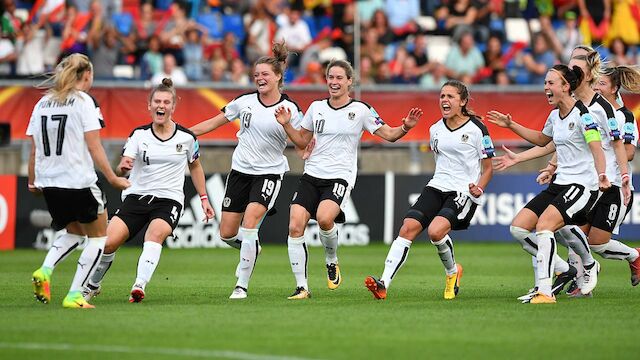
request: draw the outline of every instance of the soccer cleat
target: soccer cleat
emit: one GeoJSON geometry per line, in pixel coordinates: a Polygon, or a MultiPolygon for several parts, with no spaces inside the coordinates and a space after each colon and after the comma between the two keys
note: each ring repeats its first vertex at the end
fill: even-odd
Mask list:
{"type": "Polygon", "coordinates": [[[569,264],[569,270],[565,272],[556,275],[556,278],[552,286],[552,291],[553,295],[559,294],[563,289],[565,285],[566,285],[574,279],[577,273],[576,268],[569,264]]]}
{"type": "Polygon", "coordinates": [[[101,292],[101,285],[96,286],[89,284],[91,283],[86,283],[88,284],[83,288],[82,293],[83,297],[87,302],[91,300],[94,297],[98,296],[101,292]]]}
{"type": "MultiPolygon", "coordinates": [[[[632,286],[637,286],[640,282],[640,255],[637,259],[632,262],[629,263],[629,265],[631,273],[631,282],[632,286]]],[[[636,248],[636,249],[640,254],[640,248],[636,248]]]]}
{"type": "Polygon", "coordinates": [[[244,288],[240,286],[236,286],[232,293],[229,297],[229,299],[243,299],[247,298],[247,289],[244,288]]]}
{"type": "Polygon", "coordinates": [[[138,284],[135,284],[132,288],[129,299],[130,304],[131,303],[138,303],[142,301],[145,297],[145,292],[144,287],[138,284]]]}
{"type": "Polygon", "coordinates": [[[457,269],[457,273],[450,275],[446,275],[445,287],[444,294],[444,299],[449,300],[454,299],[459,291],[460,283],[461,278],[463,274],[463,269],[460,264],[456,264],[457,269]]]}
{"type": "Polygon", "coordinates": [[[599,262],[594,260],[595,262],[589,270],[585,267],[584,271],[583,280],[581,286],[579,286],[580,291],[583,295],[590,294],[597,284],[598,279],[598,275],[600,271],[600,266],[599,262]]]}
{"type": "Polygon", "coordinates": [[[51,274],[51,269],[42,267],[35,271],[32,275],[32,282],[34,290],[34,297],[39,301],[46,304],[50,302],[51,298],[50,288],[51,274]]]}
{"type": "Polygon", "coordinates": [[[531,304],[555,304],[556,300],[555,295],[553,295],[549,296],[539,292],[528,302],[531,304]]]}
{"type": "Polygon", "coordinates": [[[342,279],[339,265],[337,264],[332,263],[327,265],[326,264],[327,270],[327,281],[328,287],[330,290],[334,290],[338,288],[340,285],[342,281],[342,279]]]}
{"type": "Polygon", "coordinates": [[[303,287],[297,287],[293,294],[286,299],[293,300],[298,300],[307,299],[311,297],[311,292],[303,287]]]}
{"type": "Polygon", "coordinates": [[[375,299],[386,299],[387,293],[386,287],[382,281],[377,279],[372,276],[368,276],[365,280],[365,285],[367,288],[373,295],[375,299]]]}
{"type": "Polygon", "coordinates": [[[92,305],[85,300],[80,291],[72,291],[67,294],[62,303],[63,308],[68,308],[89,309],[96,307],[92,305]]]}
{"type": "Polygon", "coordinates": [[[532,287],[534,288],[529,289],[528,293],[517,298],[517,300],[524,302],[522,303],[529,302],[538,292],[538,287],[536,286],[532,287]]]}

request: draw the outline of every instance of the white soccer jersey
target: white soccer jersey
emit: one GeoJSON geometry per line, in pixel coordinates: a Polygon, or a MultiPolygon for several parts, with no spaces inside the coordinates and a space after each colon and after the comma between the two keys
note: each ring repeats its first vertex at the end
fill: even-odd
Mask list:
{"type": "MultiPolygon", "coordinates": [[[[616,110],[616,116],[619,120],[619,122],[624,124],[623,127],[623,135],[622,137],[625,144],[631,144],[636,148],[638,144],[638,139],[639,133],[636,120],[633,113],[624,106],[616,110]]],[[[631,189],[634,190],[632,180],[633,174],[632,163],[630,160],[628,163],[628,173],[630,177],[629,180],[631,185],[631,189]]]]}
{"type": "Polygon", "coordinates": [[[131,194],[152,196],[171,199],[183,204],[185,172],[188,164],[199,158],[199,144],[194,134],[188,129],[176,124],[174,134],[168,140],[161,140],[154,134],[152,124],[135,128],[126,142],[122,155],[134,159],[134,164],[129,179],[131,183],[130,187],[122,191],[122,199],[131,194]]]}
{"type": "Polygon", "coordinates": [[[97,102],[88,94],[80,91],[76,91],[70,95],[64,103],[60,103],[52,99],[51,95],[46,95],[38,101],[33,110],[27,130],[25,135],[32,136],[35,143],[36,152],[35,157],[35,180],[34,185],[39,188],[54,187],[72,189],[80,189],[89,187],[97,181],[97,177],[92,159],[84,138],[85,132],[98,130],[104,127],[104,122],[97,102]]]}
{"type": "Polygon", "coordinates": [[[454,191],[466,194],[473,202],[480,203],[480,199],[470,195],[469,190],[469,183],[477,184],[481,174],[481,160],[495,156],[495,149],[486,127],[480,120],[473,116],[465,123],[456,129],[450,129],[443,118],[430,127],[429,131],[430,139],[430,146],[434,153],[436,167],[432,178],[427,185],[444,192],[454,191]]]}
{"type": "Polygon", "coordinates": [[[589,112],[593,115],[598,125],[601,136],[601,142],[603,150],[605,154],[606,164],[606,173],[607,177],[613,185],[621,186],[621,176],[615,153],[613,148],[612,141],[622,139],[622,128],[625,120],[619,121],[614,109],[610,103],[605,98],[597,93],[592,100],[588,108],[589,112]]]}
{"type": "Polygon", "coordinates": [[[304,172],[314,177],[324,179],[345,179],[352,188],[355,184],[357,173],[357,155],[359,142],[365,129],[373,135],[384,123],[377,113],[374,108],[363,102],[352,100],[347,104],[339,108],[333,108],[327,99],[312,102],[301,123],[301,127],[314,133],[316,144],[310,156],[305,162],[304,172]]]}
{"type": "Polygon", "coordinates": [[[287,136],[282,126],[277,121],[275,117],[275,109],[282,105],[289,109],[292,114],[291,125],[298,128],[302,114],[298,106],[286,94],[282,94],[280,101],[270,106],[266,106],[260,101],[258,92],[252,92],[238,97],[226,105],[222,110],[229,121],[240,119],[240,129],[237,133],[238,143],[232,157],[232,169],[249,175],[282,174],[290,169],[286,158],[283,154],[287,144],[287,136]]]}
{"type": "Polygon", "coordinates": [[[546,135],[552,138],[556,148],[557,160],[557,168],[554,183],[560,185],[579,184],[584,185],[586,189],[592,191],[598,189],[597,173],[595,169],[593,157],[585,138],[585,133],[590,130],[598,130],[597,123],[587,108],[581,101],[577,101],[570,113],[564,118],[560,117],[558,109],[554,109],[549,115],[542,131],[546,135]]]}

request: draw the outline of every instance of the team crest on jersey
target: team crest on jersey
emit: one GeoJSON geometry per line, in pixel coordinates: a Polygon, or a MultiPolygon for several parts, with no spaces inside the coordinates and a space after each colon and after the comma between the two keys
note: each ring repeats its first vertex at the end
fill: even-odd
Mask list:
{"type": "Polygon", "coordinates": [[[574,122],[570,122],[568,126],[568,128],[570,131],[574,129],[575,128],[575,124],[574,122]]]}
{"type": "Polygon", "coordinates": [[[176,147],[176,152],[180,153],[181,151],[182,153],[183,145],[181,144],[177,144],[176,147]]]}
{"type": "Polygon", "coordinates": [[[466,143],[468,141],[469,137],[467,134],[463,134],[461,138],[461,141],[466,143]]]}
{"type": "Polygon", "coordinates": [[[355,119],[355,115],[357,115],[353,112],[349,112],[348,117],[349,120],[352,121],[355,119]]]}
{"type": "Polygon", "coordinates": [[[229,197],[225,197],[223,201],[223,206],[225,207],[229,207],[231,203],[231,199],[229,197]]]}

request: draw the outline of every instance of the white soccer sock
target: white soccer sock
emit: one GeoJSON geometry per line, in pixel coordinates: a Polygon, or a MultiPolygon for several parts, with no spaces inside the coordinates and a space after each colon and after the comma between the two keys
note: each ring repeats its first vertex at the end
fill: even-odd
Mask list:
{"type": "Polygon", "coordinates": [[[531,256],[532,261],[532,265],[534,276],[534,287],[538,287],[539,285],[539,281],[537,271],[537,260],[536,256],[531,256]]]}
{"type": "Polygon", "coordinates": [[[236,249],[241,249],[242,240],[241,239],[240,234],[236,234],[236,235],[230,238],[223,238],[221,235],[220,239],[228,245],[236,249]]]}
{"type": "Polygon", "coordinates": [[[583,231],[578,226],[570,225],[562,228],[555,233],[560,237],[563,238],[570,250],[569,255],[570,264],[578,269],[578,277],[582,275],[583,270],[583,266],[590,267],[595,261],[591,253],[587,238],[583,231]],[[581,260],[581,264],[574,265],[575,259],[572,259],[572,254],[577,254],[581,260]]]}
{"type": "Polygon", "coordinates": [[[557,273],[563,273],[568,271],[569,269],[569,264],[556,253],[554,257],[554,271],[557,273]]]}
{"type": "Polygon", "coordinates": [[[518,227],[514,226],[510,226],[510,231],[512,235],[521,245],[524,250],[528,253],[535,257],[538,251],[537,242],[535,234],[523,228],[518,227]]]}
{"type": "Polygon", "coordinates": [[[258,255],[258,229],[249,229],[241,227],[240,230],[241,238],[243,239],[240,251],[240,260],[238,268],[238,279],[236,285],[248,290],[248,286],[258,255]]]}
{"type": "Polygon", "coordinates": [[[150,241],[145,241],[143,247],[143,251],[139,258],[138,262],[136,279],[134,284],[144,288],[151,279],[155,270],[159,262],[162,250],[162,244],[150,241]]]}
{"type": "Polygon", "coordinates": [[[319,238],[324,247],[325,251],[325,258],[326,264],[337,264],[338,262],[337,254],[338,242],[338,227],[334,224],[333,228],[326,231],[322,229],[319,229],[319,238]]]}
{"type": "Polygon", "coordinates": [[[91,286],[95,287],[99,287],[104,277],[111,266],[114,260],[116,252],[108,254],[103,252],[100,261],[94,273],[88,282],[91,286]]]}
{"type": "Polygon", "coordinates": [[[457,269],[454,254],[453,246],[452,241],[448,234],[439,241],[435,242],[431,239],[431,243],[436,246],[441,261],[445,268],[446,275],[452,275],[457,273],[457,269]]]}
{"type": "Polygon", "coordinates": [[[86,236],[67,233],[65,232],[56,238],[48,252],[41,266],[49,268],[52,270],[70,254],[72,253],[85,238],[86,236]]]}
{"type": "Polygon", "coordinates": [[[613,239],[611,239],[608,243],[600,245],[591,245],[591,249],[603,257],[607,259],[626,260],[629,262],[633,262],[637,259],[639,255],[638,250],[632,248],[621,242],[613,239]]]}
{"type": "Polygon", "coordinates": [[[389,288],[393,278],[406,261],[412,242],[409,240],[398,236],[392,243],[385,262],[385,267],[381,279],[387,289],[389,288]]]}
{"type": "Polygon", "coordinates": [[[536,233],[536,237],[538,246],[538,250],[536,258],[537,260],[537,270],[539,281],[539,286],[538,291],[548,296],[552,296],[552,279],[554,267],[556,251],[556,245],[555,240],[551,231],[541,231],[536,233]]]}
{"type": "Polygon", "coordinates": [[[103,235],[103,237],[88,238],[88,244],[82,252],[78,261],[77,269],[71,284],[70,291],[81,291],[93,274],[103,252],[107,237],[103,235]]]}
{"type": "Polygon", "coordinates": [[[296,280],[297,287],[302,287],[308,290],[307,273],[308,252],[304,237],[304,236],[296,238],[289,236],[288,239],[288,252],[292,271],[296,280]]]}

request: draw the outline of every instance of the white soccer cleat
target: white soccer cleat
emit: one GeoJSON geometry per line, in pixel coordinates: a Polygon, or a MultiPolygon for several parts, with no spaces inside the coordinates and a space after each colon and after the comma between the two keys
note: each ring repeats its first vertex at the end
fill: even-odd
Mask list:
{"type": "Polygon", "coordinates": [[[82,291],[82,295],[84,299],[88,302],[93,298],[97,296],[101,293],[101,285],[96,286],[98,287],[92,285],[88,283],[87,286],[84,287],[82,291]]]}
{"type": "Polygon", "coordinates": [[[538,287],[535,286],[527,291],[529,292],[517,298],[517,300],[518,300],[524,303],[528,303],[538,292],[538,287]]]}
{"type": "Polygon", "coordinates": [[[143,286],[139,284],[134,284],[131,291],[129,299],[130,304],[131,303],[138,303],[142,301],[145,297],[145,291],[144,286],[143,286]]]}
{"type": "Polygon", "coordinates": [[[239,286],[236,286],[232,293],[229,297],[229,299],[243,299],[247,298],[247,290],[239,286]]]}
{"type": "Polygon", "coordinates": [[[598,274],[600,270],[600,266],[599,262],[594,260],[595,262],[591,269],[584,269],[584,274],[582,277],[582,285],[578,284],[579,286],[580,292],[584,295],[590,294],[597,284],[598,279],[598,274]]]}

